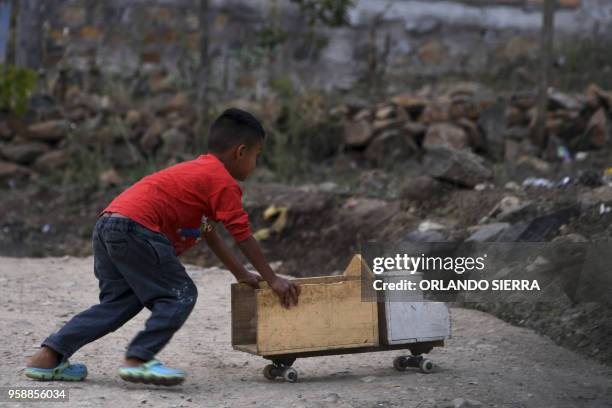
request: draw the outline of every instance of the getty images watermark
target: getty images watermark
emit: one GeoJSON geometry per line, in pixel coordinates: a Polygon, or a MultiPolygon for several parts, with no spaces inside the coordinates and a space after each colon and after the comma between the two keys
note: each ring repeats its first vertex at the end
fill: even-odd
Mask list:
{"type": "Polygon", "coordinates": [[[609,267],[612,256],[612,242],[603,241],[587,243],[559,242],[483,243],[452,243],[448,242],[428,243],[370,243],[362,246],[361,251],[366,264],[362,269],[362,296],[364,300],[397,301],[538,302],[578,301],[607,302],[612,288],[612,273],[609,267]]]}

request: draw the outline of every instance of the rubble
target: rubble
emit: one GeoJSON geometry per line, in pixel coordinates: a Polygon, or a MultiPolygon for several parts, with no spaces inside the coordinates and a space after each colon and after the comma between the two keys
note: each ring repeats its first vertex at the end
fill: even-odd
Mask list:
{"type": "Polygon", "coordinates": [[[466,150],[457,150],[444,147],[435,147],[428,149],[424,162],[425,171],[431,176],[446,181],[452,182],[465,187],[472,188],[478,184],[489,181],[493,175],[490,169],[485,166],[482,158],[466,150]]]}

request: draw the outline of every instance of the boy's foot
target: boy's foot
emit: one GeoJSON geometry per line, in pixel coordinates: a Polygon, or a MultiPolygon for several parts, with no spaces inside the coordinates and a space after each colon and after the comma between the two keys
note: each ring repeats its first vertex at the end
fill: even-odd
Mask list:
{"type": "Polygon", "coordinates": [[[67,360],[53,368],[49,368],[27,367],[25,371],[25,375],[30,378],[43,381],[81,381],[85,379],[88,373],[85,364],[70,364],[68,360],[67,360]]]}
{"type": "Polygon", "coordinates": [[[118,371],[119,375],[123,380],[131,382],[149,384],[170,386],[180,384],[185,380],[186,374],[183,370],[166,367],[160,362],[156,360],[151,360],[143,364],[135,367],[121,367],[118,371]]]}
{"type": "Polygon", "coordinates": [[[36,353],[29,358],[26,364],[29,369],[29,367],[40,368],[54,368],[58,366],[61,362],[60,354],[54,350],[46,346],[42,346],[36,353]]]}

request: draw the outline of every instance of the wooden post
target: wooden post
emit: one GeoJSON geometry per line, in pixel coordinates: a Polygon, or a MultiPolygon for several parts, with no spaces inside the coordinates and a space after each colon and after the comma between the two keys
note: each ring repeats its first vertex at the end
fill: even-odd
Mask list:
{"type": "Polygon", "coordinates": [[[558,0],[544,0],[543,11],[543,20],[541,34],[541,52],[540,56],[541,72],[538,101],[537,123],[536,134],[536,141],[541,153],[547,145],[546,130],[546,122],[548,99],[548,90],[550,79],[550,71],[553,43],[555,2],[558,0]]]}

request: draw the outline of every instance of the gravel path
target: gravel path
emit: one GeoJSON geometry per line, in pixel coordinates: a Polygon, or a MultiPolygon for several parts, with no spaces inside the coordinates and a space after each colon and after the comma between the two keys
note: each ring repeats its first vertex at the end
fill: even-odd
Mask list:
{"type": "Polygon", "coordinates": [[[299,383],[269,382],[260,373],[266,363],[263,359],[232,350],[230,343],[229,284],[233,279],[229,273],[220,269],[187,268],[199,288],[199,300],[191,316],[159,358],[167,364],[187,369],[189,377],[183,385],[175,388],[160,388],[123,382],[115,373],[129,339],[142,327],[149,312],[143,312],[119,330],[83,348],[71,359],[88,365],[90,376],[84,383],[40,383],[31,381],[23,375],[24,359],[33,353],[42,339],[74,314],[97,301],[97,284],[92,271],[92,258],[0,258],[0,320],[2,324],[0,386],[68,387],[70,391],[70,402],[52,406],[173,407],[444,407],[460,403],[459,398],[474,401],[472,406],[493,407],[612,407],[612,369],[561,348],[530,330],[512,326],[490,315],[473,310],[452,309],[453,337],[444,348],[436,348],[429,356],[437,365],[435,373],[424,375],[412,369],[402,373],[392,369],[392,359],[398,352],[385,352],[304,359],[294,363],[300,375],[299,383]]]}

